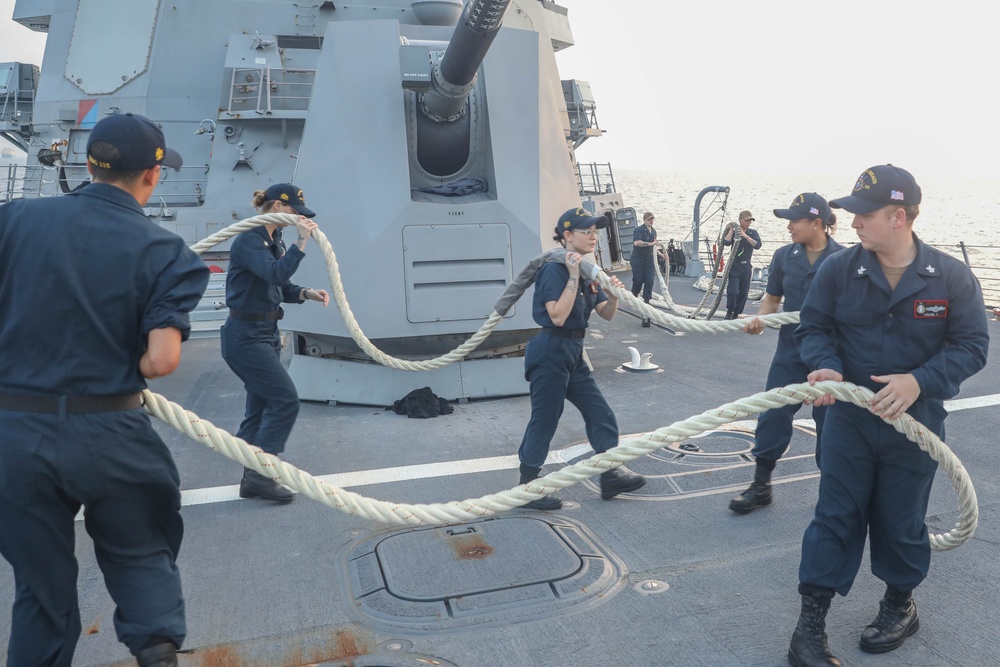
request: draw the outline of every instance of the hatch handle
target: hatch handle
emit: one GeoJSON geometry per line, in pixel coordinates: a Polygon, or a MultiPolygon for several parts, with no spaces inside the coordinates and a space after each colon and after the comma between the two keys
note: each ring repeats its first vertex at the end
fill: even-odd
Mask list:
{"type": "Polygon", "coordinates": [[[455,536],[471,534],[477,532],[474,526],[469,526],[463,529],[447,529],[445,533],[449,536],[455,536]]]}

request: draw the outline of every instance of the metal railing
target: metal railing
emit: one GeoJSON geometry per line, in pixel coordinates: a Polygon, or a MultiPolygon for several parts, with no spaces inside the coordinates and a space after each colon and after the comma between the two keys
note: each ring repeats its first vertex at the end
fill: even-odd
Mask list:
{"type": "Polygon", "coordinates": [[[272,115],[276,113],[307,111],[315,78],[315,70],[307,69],[289,69],[273,70],[267,66],[254,68],[233,68],[230,87],[227,114],[234,116],[247,113],[272,115]]]}
{"type": "MultiPolygon", "coordinates": [[[[7,81],[0,80],[0,132],[5,140],[17,144],[21,149],[26,151],[28,147],[27,140],[31,128],[35,96],[35,87],[21,87],[25,83],[22,79],[26,66],[20,63],[3,63],[3,67],[0,71],[0,76],[7,72],[7,81]]],[[[32,81],[36,80],[37,76],[32,77],[32,81]]],[[[0,144],[6,143],[0,139],[0,144]]]]}
{"type": "MultiPolygon", "coordinates": [[[[90,179],[86,165],[72,164],[61,167],[52,167],[40,165],[11,165],[0,168],[0,202],[21,198],[27,199],[57,196],[73,190],[90,179]]],[[[182,167],[180,172],[164,170],[162,179],[151,197],[149,206],[158,209],[160,215],[169,219],[169,207],[195,207],[204,204],[207,175],[202,164],[182,167]]]]}
{"type": "Polygon", "coordinates": [[[577,163],[578,183],[581,197],[592,195],[606,194],[617,191],[610,163],[577,163]]]}
{"type": "MultiPolygon", "coordinates": [[[[980,283],[986,305],[991,309],[1000,306],[1000,245],[968,245],[961,241],[956,244],[929,244],[934,247],[962,261],[973,271],[980,283]]],[[[773,253],[767,252],[765,243],[765,249],[755,251],[753,256],[754,276],[762,281],[766,280],[767,272],[773,253]]],[[[711,266],[712,256],[712,242],[708,239],[704,239],[698,250],[699,258],[703,260],[706,266],[711,266]]]]}

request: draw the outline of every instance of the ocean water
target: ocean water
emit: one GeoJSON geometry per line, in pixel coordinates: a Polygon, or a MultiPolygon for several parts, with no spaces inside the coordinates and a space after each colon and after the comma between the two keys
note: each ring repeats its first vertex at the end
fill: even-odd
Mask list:
{"type": "MultiPolygon", "coordinates": [[[[754,254],[755,266],[766,266],[775,250],[790,242],[786,221],[773,216],[773,208],[788,208],[796,194],[815,191],[829,200],[850,194],[857,174],[849,175],[757,174],[622,170],[616,169],[614,173],[616,189],[623,197],[623,203],[636,209],[639,219],[645,210],[655,212],[658,239],[691,240],[694,206],[698,193],[706,186],[728,186],[730,190],[725,211],[726,222],[736,221],[741,210],[750,210],[755,218],[754,226],[762,238],[762,249],[754,254]]],[[[926,181],[915,174],[922,191],[921,211],[913,227],[920,239],[963,259],[959,243],[964,242],[971,266],[981,282],[988,306],[1000,306],[1000,225],[994,223],[997,203],[1000,199],[1000,181],[926,181]]],[[[699,237],[714,241],[720,233],[722,195],[707,194],[702,201],[702,225],[699,237]]],[[[838,215],[837,240],[846,245],[857,242],[849,212],[834,210],[838,215]]]]}

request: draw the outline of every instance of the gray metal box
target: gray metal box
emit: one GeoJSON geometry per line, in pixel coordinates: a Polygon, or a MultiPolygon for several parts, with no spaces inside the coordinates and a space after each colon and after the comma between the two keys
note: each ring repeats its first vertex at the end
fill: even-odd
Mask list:
{"type": "Polygon", "coordinates": [[[429,47],[421,45],[402,45],[400,49],[400,66],[402,86],[407,89],[421,91],[429,89],[431,82],[431,60],[429,47]]]}

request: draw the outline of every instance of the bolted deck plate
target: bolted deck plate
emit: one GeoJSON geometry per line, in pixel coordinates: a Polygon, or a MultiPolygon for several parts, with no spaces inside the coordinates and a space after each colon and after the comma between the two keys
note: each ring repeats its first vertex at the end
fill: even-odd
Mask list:
{"type": "Polygon", "coordinates": [[[390,633],[441,631],[527,621],[559,615],[604,602],[625,585],[626,565],[581,524],[561,516],[491,518],[451,526],[401,529],[371,537],[342,551],[340,584],[349,615],[359,623],[390,633]]]}

